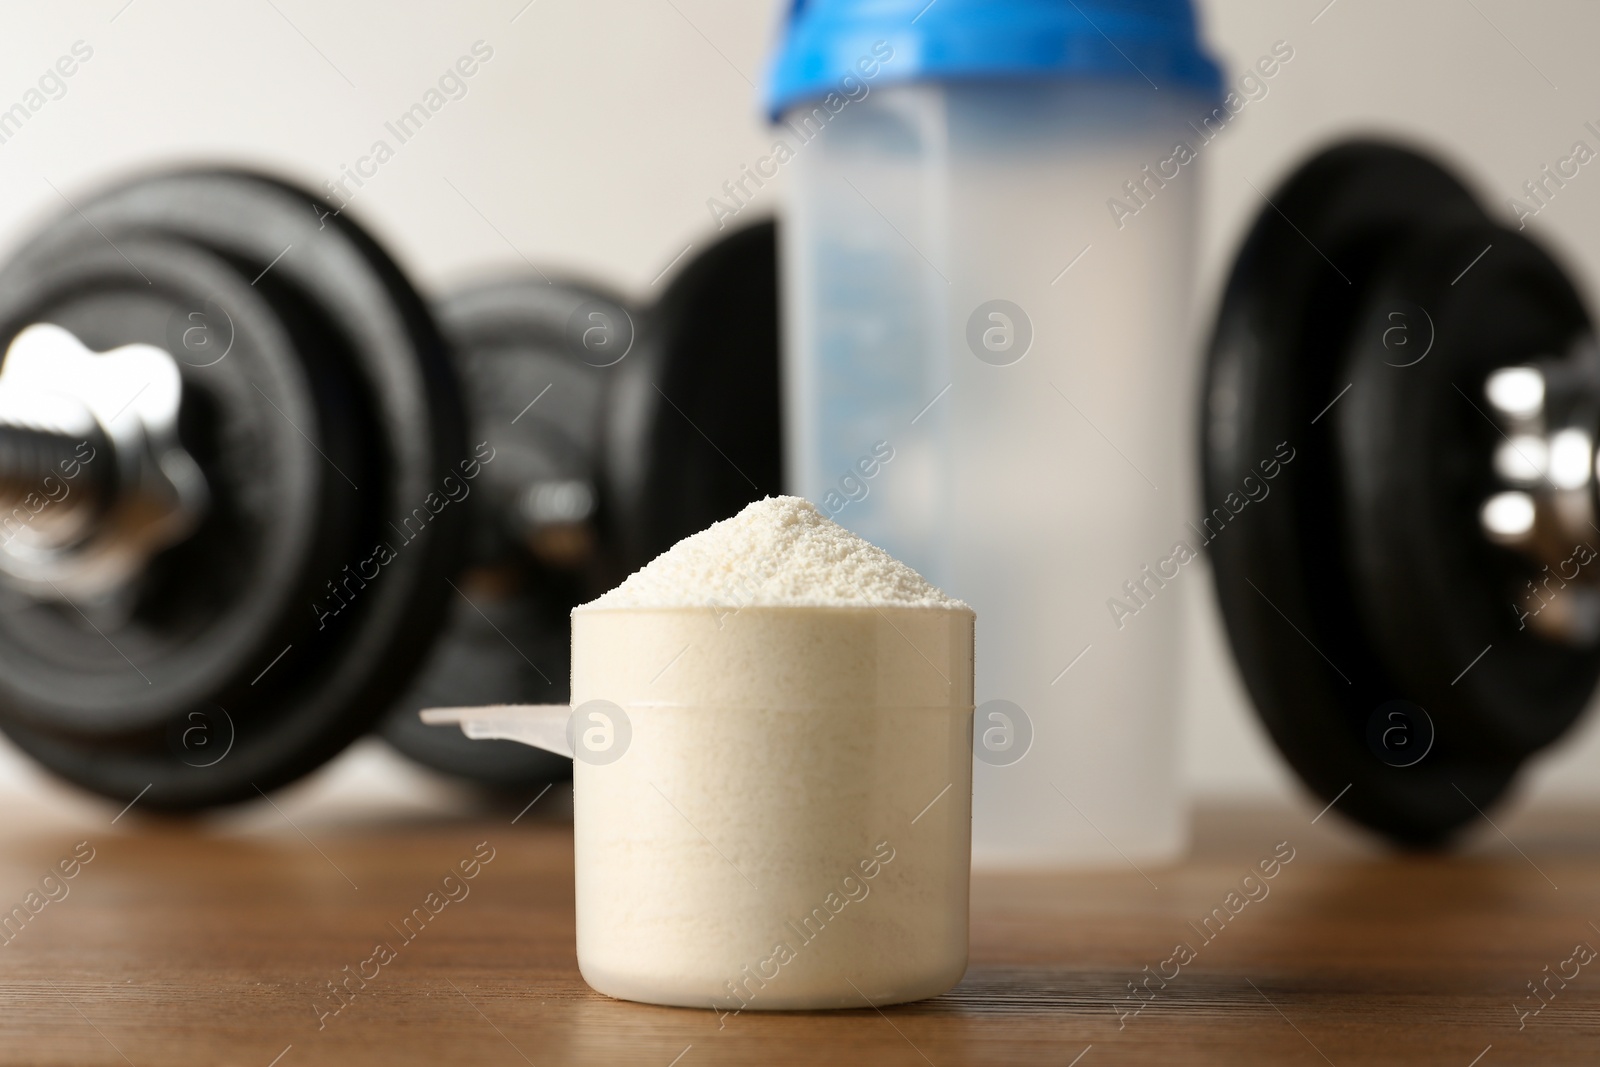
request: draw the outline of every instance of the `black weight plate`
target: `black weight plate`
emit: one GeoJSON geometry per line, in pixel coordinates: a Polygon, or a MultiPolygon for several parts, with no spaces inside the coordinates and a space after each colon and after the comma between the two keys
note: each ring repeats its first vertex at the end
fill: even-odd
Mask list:
{"type": "Polygon", "coordinates": [[[635,354],[619,364],[613,399],[607,411],[605,447],[607,505],[614,543],[620,547],[619,577],[642,565],[679,540],[739,511],[746,503],[782,492],[777,225],[766,221],[726,236],[690,260],[642,320],[635,354]]]}
{"type": "Polygon", "coordinates": [[[607,369],[626,357],[634,339],[634,318],[617,295],[588,284],[569,280],[548,281],[536,274],[467,287],[438,302],[433,308],[463,387],[473,442],[487,442],[497,453],[479,483],[471,562],[474,566],[525,565],[531,552],[517,518],[524,492],[535,483],[568,480],[594,484],[599,476],[597,457],[607,369]],[[586,331],[593,348],[584,346],[586,331]]]}
{"type": "MultiPolygon", "coordinates": [[[[87,788],[152,808],[194,808],[249,798],[315,768],[368,728],[410,677],[438,626],[449,587],[444,579],[458,563],[463,508],[439,507],[443,477],[470,458],[454,379],[429,314],[388,256],[356,225],[294,187],[239,172],[185,172],[142,179],[85,202],[26,247],[0,278],[0,301],[9,322],[29,315],[29,277],[48,275],[51,264],[103,243],[112,247],[139,284],[179,301],[193,300],[188,290],[156,281],[170,272],[151,248],[185,246],[229,264],[232,274],[217,272],[211,312],[254,324],[261,309],[224,304],[237,278],[264,300],[305,382],[293,389],[293,363],[266,356],[219,376],[228,359],[210,366],[181,365],[187,397],[180,430],[216,489],[239,485],[250,461],[265,469],[293,451],[253,452],[252,438],[234,424],[262,417],[238,403],[245,390],[267,400],[319,456],[302,467],[314,487],[292,477],[272,482],[289,493],[280,506],[303,509],[308,493],[315,522],[309,536],[288,521],[262,530],[264,556],[248,556],[232,571],[218,568],[226,547],[208,524],[231,521],[242,531],[261,519],[264,494],[219,502],[193,538],[154,560],[144,581],[161,586],[210,585],[220,604],[238,598],[242,579],[257,580],[257,558],[274,560],[264,593],[243,593],[260,614],[225,658],[185,665],[182,641],[169,642],[170,659],[141,670],[186,669],[216,681],[172,702],[164,723],[109,737],[65,726],[45,730],[24,721],[8,698],[0,708],[7,734],[52,769],[87,788]],[[346,583],[343,601],[332,599],[332,582],[346,583]],[[375,565],[381,543],[390,557],[375,565]]],[[[101,321],[95,347],[152,338],[148,307],[126,318],[101,311],[84,315],[101,321]]],[[[138,678],[122,694],[137,701],[138,678]]],[[[77,296],[92,309],[95,294],[77,296]]]]}
{"type": "Polygon", "coordinates": [[[1531,241],[1501,226],[1455,225],[1408,240],[1377,272],[1345,365],[1351,389],[1333,413],[1344,481],[1345,540],[1363,621],[1394,679],[1415,703],[1452,718],[1461,735],[1486,758],[1523,758],[1557,738],[1582,712],[1600,679],[1600,653],[1551,641],[1519,622],[1513,598],[1539,571],[1520,555],[1485,540],[1477,516],[1483,501],[1500,488],[1492,476],[1494,448],[1505,439],[1490,419],[1482,385],[1493,370],[1543,355],[1564,353],[1593,327],[1564,270],[1531,241]],[[1416,347],[1383,344],[1401,324],[1418,335],[1416,347]]]}
{"type": "Polygon", "coordinates": [[[473,442],[487,443],[494,457],[470,490],[471,570],[461,579],[447,628],[412,689],[395,705],[380,727],[386,740],[413,759],[441,771],[498,789],[526,789],[570,775],[569,760],[508,741],[471,741],[458,731],[422,725],[416,712],[425,706],[503,703],[565,703],[569,698],[569,610],[597,594],[592,520],[569,531],[569,541],[553,559],[551,546],[529,544],[527,526],[517,517],[534,485],[567,482],[595,487],[599,477],[597,454],[605,375],[633,344],[633,319],[618,296],[582,283],[525,276],[465,288],[437,303],[434,309],[464,388],[473,442]]]}
{"type": "MultiPolygon", "coordinates": [[[[353,427],[341,421],[323,441],[324,460],[294,426],[316,426],[321,400],[274,308],[226,261],[193,245],[133,235],[112,248],[103,241],[54,249],[48,261],[0,276],[0,336],[8,340],[29,323],[45,321],[61,326],[97,352],[137,341],[169,348],[169,326],[193,308],[229,309],[199,329],[214,332],[225,356],[182,361],[184,393],[180,434],[207,482],[207,513],[196,533],[159,556],[132,590],[107,600],[38,601],[0,584],[0,700],[8,721],[65,737],[112,739],[149,731],[166,722],[175,707],[206,708],[248,659],[259,654],[291,608],[302,613],[308,595],[303,576],[320,545],[349,539],[349,508],[323,507],[331,461],[355,479],[366,475],[353,427]],[[141,265],[136,274],[122,255],[141,265]]],[[[86,469],[116,461],[98,453],[86,469]]]]}
{"type": "Polygon", "coordinates": [[[487,592],[480,583],[461,584],[462,594],[450,608],[447,625],[418,678],[384,718],[380,728],[383,739],[414,762],[495,791],[528,790],[571,777],[572,760],[512,741],[468,739],[459,729],[425,725],[417,715],[422,708],[445,706],[477,706],[506,703],[567,703],[569,688],[569,633],[564,614],[552,624],[540,595],[549,591],[521,586],[487,592]]]}
{"type": "MultiPolygon", "coordinates": [[[[1381,637],[1368,628],[1343,543],[1347,525],[1335,425],[1325,411],[1350,380],[1340,374],[1377,267],[1394,248],[1424,229],[1485,221],[1468,192],[1441,167],[1405,149],[1379,143],[1345,143],[1313,158],[1271,195],[1234,264],[1210,347],[1202,411],[1204,507],[1220,508],[1275,469],[1269,497],[1223,512],[1208,536],[1218,596],[1232,649],[1264,725],[1293,768],[1318,796],[1352,819],[1399,842],[1437,844],[1503,793],[1517,766],[1516,756],[1483,756],[1446,706],[1425,706],[1436,736],[1419,726],[1415,743],[1431,742],[1419,762],[1401,767],[1368,736],[1382,736],[1391,702],[1412,697],[1388,667],[1381,637]]],[[[1475,536],[1476,526],[1455,536],[1475,536]]]]}

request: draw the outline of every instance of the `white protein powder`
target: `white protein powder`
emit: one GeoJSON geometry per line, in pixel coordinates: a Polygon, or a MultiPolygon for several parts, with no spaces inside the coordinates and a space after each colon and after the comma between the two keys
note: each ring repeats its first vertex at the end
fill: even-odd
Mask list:
{"type": "Polygon", "coordinates": [[[614,590],[573,612],[572,702],[611,701],[631,721],[631,745],[614,763],[575,762],[574,772],[578,959],[585,980],[609,996],[719,1011],[859,1007],[933,996],[957,982],[966,963],[970,833],[973,612],[885,552],[830,521],[803,498],[767,498],[679,543],[614,590]]]}
{"type": "Polygon", "coordinates": [[[907,565],[824,516],[812,503],[800,497],[778,496],[751,503],[739,513],[681,541],[618,586],[578,610],[738,606],[903,607],[964,609],[968,606],[942,592],[907,565]]]}

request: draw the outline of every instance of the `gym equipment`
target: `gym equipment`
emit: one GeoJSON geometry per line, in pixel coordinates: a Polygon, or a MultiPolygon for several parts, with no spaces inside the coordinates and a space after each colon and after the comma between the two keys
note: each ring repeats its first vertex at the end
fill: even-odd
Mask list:
{"type": "Polygon", "coordinates": [[[597,448],[609,366],[567,337],[566,324],[583,304],[597,349],[626,348],[632,341],[633,318],[620,298],[574,282],[553,283],[532,274],[473,287],[444,298],[434,309],[463,379],[472,425],[495,455],[466,499],[470,529],[465,572],[458,579],[444,633],[411,687],[384,718],[380,732],[391,745],[427,766],[505,791],[568,776],[566,762],[519,745],[492,743],[472,747],[424,732],[414,711],[462,693],[482,702],[564,700],[568,684],[568,611],[604,581],[598,556],[597,448]]]}
{"type": "MultiPolygon", "coordinates": [[[[634,562],[607,521],[595,419],[608,391],[601,379],[575,378],[570,354],[560,371],[576,391],[544,405],[508,410],[528,370],[500,340],[533,322],[526,344],[560,363],[571,350],[545,330],[565,313],[579,351],[594,355],[616,338],[607,295],[552,284],[544,299],[492,287],[446,301],[441,317],[463,345],[456,367],[433,317],[394,263],[356,223],[286,183],[243,172],[189,171],[147,177],[78,203],[0,268],[0,726],[17,744],[65,779],[126,803],[179,811],[248,799],[316,768],[379,720],[408,684],[441,628],[449,634],[424,673],[423,686],[502,677],[507,656],[543,674],[554,695],[565,691],[564,638],[552,638],[567,609],[634,562]],[[487,653],[489,630],[513,642],[487,653]]],[[[715,381],[675,370],[672,386],[654,389],[704,419],[699,431],[716,433],[717,396],[749,405],[769,402],[769,450],[776,454],[776,396],[749,389],[739,367],[715,381]]],[[[736,473],[706,472],[707,497],[664,499],[646,513],[697,527],[722,516],[694,512],[736,473]]],[[[513,783],[534,770],[490,767],[480,749],[465,764],[441,753],[434,762],[490,782],[513,783]]],[[[771,233],[739,236],[772,274],[771,233]]],[[[680,349],[662,351],[652,365],[669,370],[680,349]]],[[[776,363],[776,323],[766,353],[776,363]]]]}
{"type": "Polygon", "coordinates": [[[444,511],[400,537],[383,520],[419,505],[468,454],[456,382],[426,309],[386,255],[350,220],[314,211],[315,201],[284,184],[240,173],[192,172],[139,179],[86,202],[49,225],[0,271],[0,334],[10,354],[82,364],[85,347],[129,364],[101,389],[125,392],[91,401],[83,393],[93,376],[13,376],[5,365],[5,581],[0,583],[0,724],[19,746],[67,779],[126,802],[139,794],[150,808],[189,808],[246,799],[311,770],[365,730],[399,688],[397,666],[420,655],[449,588],[443,581],[461,543],[460,513],[444,511]],[[398,542],[378,581],[353,576],[385,541],[398,542]],[[140,536],[113,516],[151,511],[159,512],[140,536]],[[127,433],[121,424],[148,404],[160,416],[127,433]]]}
{"type": "Polygon", "coordinates": [[[1600,437],[1600,360],[1589,315],[1563,268],[1534,242],[1489,218],[1465,188],[1439,164],[1393,144],[1358,142],[1338,145],[1306,163],[1269,197],[1235,262],[1211,343],[1201,422],[1207,530],[1221,608],[1236,659],[1270,735],[1308,786],[1343,814],[1401,843],[1433,846],[1489,807],[1509,786],[1518,767],[1571,726],[1600,679],[1600,567],[1596,567],[1595,441],[1600,437]]]}
{"type": "MultiPolygon", "coordinates": [[[[653,307],[637,310],[591,284],[526,276],[466,289],[429,310],[372,238],[301,189],[241,172],[195,171],[146,177],[79,203],[0,268],[0,730],[60,776],[122,802],[175,811],[245,800],[312,770],[375,724],[393,745],[429,765],[496,788],[523,788],[565,773],[560,761],[510,743],[474,743],[417,725],[415,710],[436,703],[567,701],[566,614],[678,539],[780,487],[775,227],[765,223],[716,242],[687,264],[653,307]]],[[[1594,455],[1600,432],[1600,359],[1589,314],[1561,267],[1534,243],[1490,219],[1444,167],[1398,146],[1354,141],[1318,154],[1273,194],[1240,251],[1216,322],[1202,401],[1203,522],[1229,639],[1263,721],[1299,776],[1338,811],[1399,843],[1437,845],[1503,794],[1522,763],[1569,728],[1600,681],[1600,501],[1594,455]]]]}
{"type": "Polygon", "coordinates": [[[439,303],[435,312],[462,371],[473,428],[498,452],[473,502],[471,565],[478,591],[455,598],[453,619],[416,684],[383,720],[382,735],[417,762],[499,789],[524,789],[571,773],[564,759],[508,741],[472,742],[457,732],[433,731],[419,722],[419,709],[451,703],[567,703],[569,610],[603,592],[683,537],[734,513],[751,500],[780,492],[776,227],[767,221],[729,235],[690,260],[653,306],[632,313],[617,295],[583,283],[528,276],[467,289],[439,303]]]}

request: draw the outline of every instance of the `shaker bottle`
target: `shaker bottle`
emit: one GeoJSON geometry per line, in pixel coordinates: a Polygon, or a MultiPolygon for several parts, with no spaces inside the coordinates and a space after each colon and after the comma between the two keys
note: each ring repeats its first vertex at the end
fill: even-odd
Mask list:
{"type": "Polygon", "coordinates": [[[973,863],[986,867],[1133,863],[1175,856],[1185,845],[1186,817],[1177,755],[1181,595],[1202,583],[1191,564],[1203,541],[1203,516],[1191,497],[1193,365],[1187,327],[1201,158],[1231,117],[1186,0],[796,0],[784,29],[766,95],[776,143],[762,173],[785,169],[788,200],[781,234],[785,338],[783,390],[788,488],[973,606],[982,622],[977,637],[973,863]]]}

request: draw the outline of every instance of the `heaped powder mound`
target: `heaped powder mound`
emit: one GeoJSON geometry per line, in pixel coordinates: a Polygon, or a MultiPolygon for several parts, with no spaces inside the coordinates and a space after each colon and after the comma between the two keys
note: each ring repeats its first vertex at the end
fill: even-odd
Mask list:
{"type": "Polygon", "coordinates": [[[572,613],[572,667],[574,818],[577,956],[582,974],[593,988],[619,998],[716,1010],[721,1020],[745,1010],[856,1008],[936,996],[956,983],[966,966],[973,724],[974,613],[886,552],[835,524],[802,498],[764,498],[671,548],[612,591],[572,613]]]}
{"type": "Polygon", "coordinates": [[[579,610],[738,606],[882,607],[964,609],[968,606],[942,592],[907,565],[824,516],[813,504],[802,498],[781,495],[751,503],[735,515],[681,541],[625,581],[579,610]]]}

